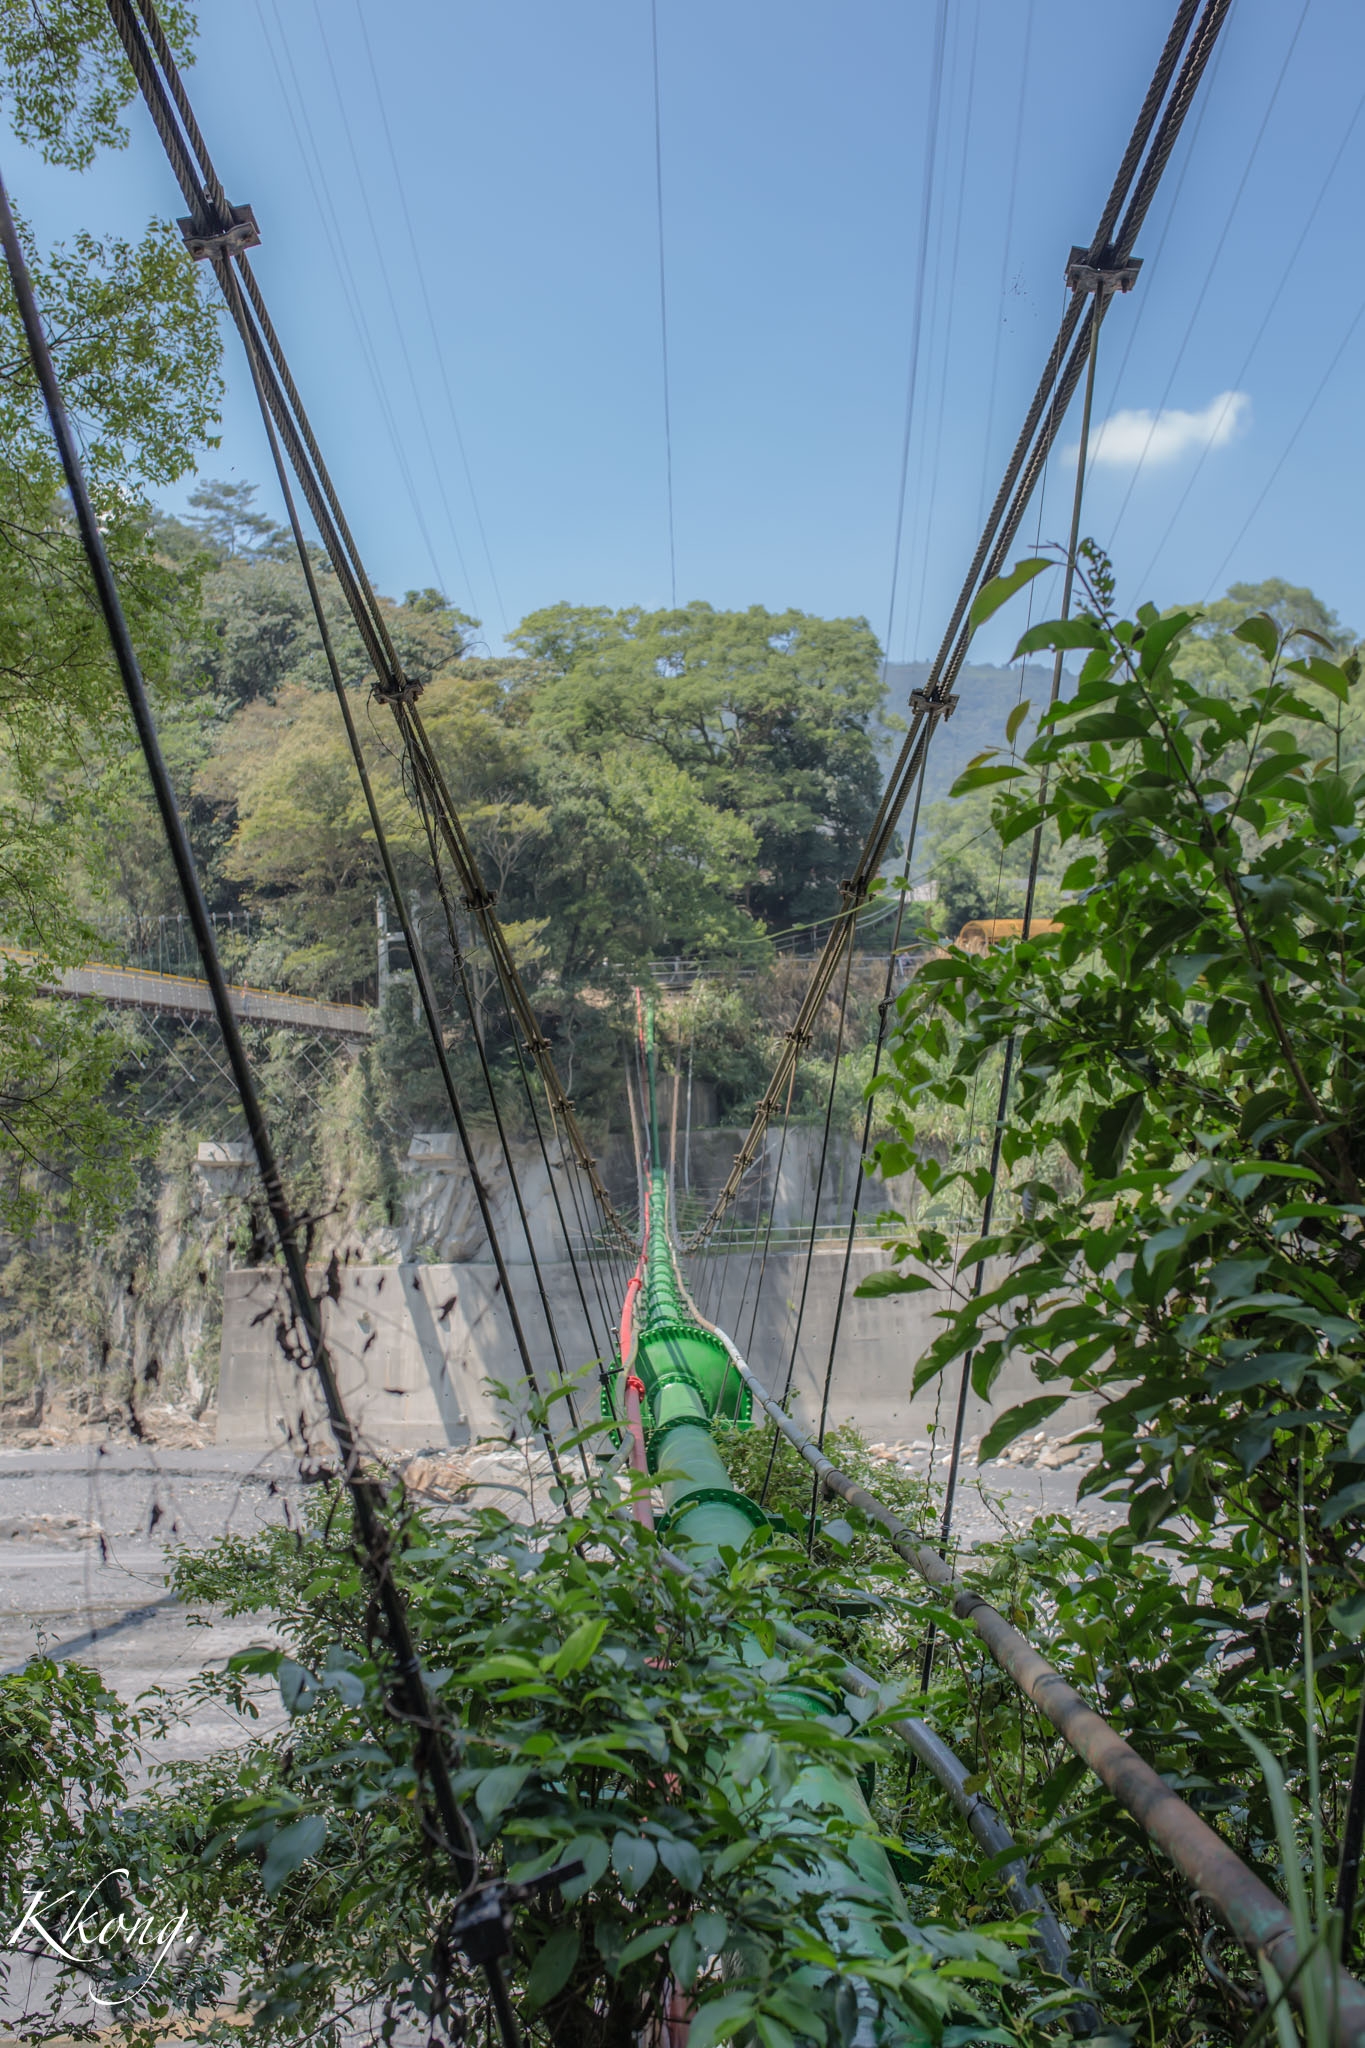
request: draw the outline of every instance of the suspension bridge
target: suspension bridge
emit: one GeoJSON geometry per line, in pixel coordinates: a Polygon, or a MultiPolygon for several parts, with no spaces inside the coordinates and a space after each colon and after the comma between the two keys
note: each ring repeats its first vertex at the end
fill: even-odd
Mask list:
{"type": "MultiPolygon", "coordinates": [[[[1118,1730],[1101,1719],[1009,1618],[960,1583],[950,1564],[967,1397],[963,1371],[938,1540],[926,1545],[887,1505],[831,1463],[823,1447],[859,1224],[860,1191],[834,1249],[841,1271],[812,1428],[793,1414],[791,1365],[781,1386],[764,1383],[740,1344],[743,1309],[728,1329],[702,1312],[696,1275],[743,1190],[780,1167],[797,1065],[827,1004],[839,1020],[839,1040],[824,1118],[810,1228],[796,1263],[794,1362],[808,1306],[857,926],[903,826],[908,880],[929,748],[947,718],[983,601],[990,602],[1073,399],[1082,392],[1080,444],[1062,611],[1071,605],[1097,354],[1103,323],[1138,279],[1137,239],[1224,27],[1230,0],[1180,0],[1091,238],[1065,260],[1066,307],[926,678],[910,699],[905,739],[778,1061],[708,1213],[682,1236],[660,1138],[653,1009],[642,1000],[637,1040],[623,1053],[634,1134],[636,1200],[613,1193],[577,1116],[422,717],[420,685],[406,674],[249,260],[260,233],[252,207],[228,201],[151,0],[109,0],[113,20],[189,211],[183,224],[190,251],[210,266],[243,346],[337,703],[492,1267],[487,1303],[530,1396],[544,1388],[546,1364],[563,1387],[581,1386],[582,1367],[595,1360],[602,1425],[616,1441],[613,1469],[634,1472],[642,1560],[690,1580],[772,1538],[776,1515],[730,1477],[725,1432],[762,1423],[809,1464],[814,1512],[831,1495],[856,1506],[1036,1710],[1296,2006],[1325,1991],[1333,2043],[1365,2044],[1365,1990],[1324,1953],[1301,1948],[1290,1908],[1118,1730]],[[441,910],[484,1092],[467,1103],[446,1056],[447,1022],[370,781],[303,520],[309,516],[370,662],[372,698],[391,723],[441,910]],[[495,977],[515,1052],[514,1082],[568,1260],[558,1299],[531,1224],[504,1091],[487,1054],[456,922],[456,902],[472,921],[495,977]],[[495,1215],[471,1118],[491,1119],[508,1196],[495,1215]]],[[[323,1307],[242,1040],[243,993],[228,986],[45,336],[7,201],[0,208],[6,257],[190,919],[277,1238],[294,1356],[306,1367],[346,1485],[392,1664],[393,1710],[417,1732],[413,1754],[432,1818],[430,1854],[447,1858],[458,1901],[452,1937],[486,1987],[488,2017],[508,2045],[523,2037],[503,1973],[503,1929],[519,1897],[477,1856],[438,1729],[374,1480],[329,1341],[323,1307]]],[[[877,1915],[901,1911],[898,1874],[855,1777],[813,1761],[787,1799],[841,1815],[839,1842],[819,1849],[824,1881],[864,1962],[851,2040],[876,2041],[877,1915]]],[[[1033,1938],[1067,1992],[1059,2013],[1074,2034],[1092,2034],[1102,2018],[1071,1965],[1065,1933],[989,1801],[926,1720],[899,1714],[891,1732],[943,1786],[966,1820],[996,1885],[1033,1918],[1033,1938]]],[[[1010,1103],[1012,1044],[1006,1055],[979,1235],[989,1237],[1010,1103]]],[[[773,1246],[757,1228],[746,1251],[755,1314],[773,1246]]],[[[899,913],[888,955],[875,1058],[880,1063],[901,935],[899,913]]],[[[544,1449],[564,1500],[572,1493],[571,1458],[547,1428],[544,1449]]],[[[885,1698],[882,1680],[849,1664],[842,1680],[850,1695],[885,1698]]],[[[670,2045],[684,2041],[691,2007],[677,1989],[665,2023],[670,2045]]],[[[830,1701],[793,1687],[789,1709],[818,1724],[830,1701]]],[[[776,1638],[790,1645],[812,1641],[789,1616],[775,1617],[776,1638]]],[[[1034,929],[1037,843],[1019,937],[1034,929]]],[[[927,1691],[936,1648],[931,1629],[921,1678],[927,1691]]],[[[585,1418],[568,1394],[580,1454],[585,1418]]]]}

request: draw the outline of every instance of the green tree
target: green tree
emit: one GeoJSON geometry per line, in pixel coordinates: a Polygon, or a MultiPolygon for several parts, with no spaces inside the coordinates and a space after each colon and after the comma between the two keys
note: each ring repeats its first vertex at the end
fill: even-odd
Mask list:
{"type": "Polygon", "coordinates": [[[1271,578],[1260,582],[1232,584],[1223,598],[1200,607],[1179,607],[1195,615],[1183,647],[1182,665],[1190,679],[1208,688],[1240,693],[1256,687],[1261,678],[1257,653],[1237,638],[1237,629],[1251,613],[1262,612],[1273,620],[1291,654],[1306,654],[1326,643],[1339,654],[1349,651],[1355,636],[1310,588],[1292,585],[1282,578],[1271,578]]]}
{"type": "Polygon", "coordinates": [[[281,553],[292,545],[290,532],[254,508],[257,486],[244,482],[206,480],[190,495],[189,503],[193,510],[188,524],[220,559],[281,553]]]}
{"type": "Polygon", "coordinates": [[[520,688],[529,699],[529,723],[548,743],[582,756],[609,756],[628,743],[643,763],[660,759],[689,776],[711,810],[737,813],[754,835],[758,855],[743,892],[745,906],[773,930],[829,913],[837,904],[837,885],[853,865],[881,791],[876,722],[884,700],[876,638],[863,620],[825,620],[797,611],[722,612],[695,602],[680,610],[651,612],[560,605],[529,615],[511,638],[531,660],[520,688]]]}
{"type": "MultiPolygon", "coordinates": [[[[30,1222],[52,1176],[77,1208],[108,1215],[119,1200],[132,1125],[113,1117],[100,1099],[110,1055],[97,1041],[99,1025],[81,1011],[57,1008],[41,994],[54,966],[72,963],[91,942],[77,907],[101,889],[102,877],[77,872],[96,842],[86,829],[130,744],[121,692],[75,530],[64,510],[61,479],[8,278],[0,289],[0,330],[11,371],[0,390],[0,928],[9,944],[37,960],[8,959],[0,991],[0,1213],[16,1224],[30,1222]]],[[[192,595],[184,575],[157,558],[151,543],[145,492],[183,474],[213,424],[219,354],[215,324],[178,234],[154,222],[138,245],[77,235],[71,248],[39,253],[25,237],[67,401],[82,430],[90,482],[145,666],[154,680],[166,674],[176,618],[192,595]]]]}

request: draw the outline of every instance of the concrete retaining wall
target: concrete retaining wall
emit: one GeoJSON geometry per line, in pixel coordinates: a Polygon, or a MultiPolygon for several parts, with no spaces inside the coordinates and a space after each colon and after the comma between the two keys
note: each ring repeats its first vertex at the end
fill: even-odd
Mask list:
{"type": "MultiPolygon", "coordinates": [[[[518,1409],[491,1392],[490,1381],[516,1390],[523,1378],[510,1318],[491,1263],[453,1264],[355,1266],[343,1273],[340,1300],[325,1303],[326,1324],[349,1410],[366,1437],[378,1447],[419,1449],[508,1432],[518,1409]]],[[[323,1447],[313,1383],[290,1363],[280,1339],[281,1297],[275,1274],[240,1270],[227,1276],[218,1441],[238,1448],[281,1445],[300,1433],[323,1447]]],[[[938,1293],[927,1292],[844,1303],[829,1412],[832,1423],[851,1418],[872,1439],[899,1440],[927,1434],[941,1399],[935,1386],[911,1398],[914,1367],[937,1329],[938,1293]]],[[[805,1261],[801,1253],[770,1255],[755,1319],[756,1267],[747,1250],[693,1261],[687,1276],[702,1311],[728,1330],[766,1384],[780,1391],[790,1362],[805,1261]]],[[[843,1256],[841,1244],[816,1248],[793,1378],[797,1411],[813,1423],[818,1418],[843,1256]]],[[[570,1265],[563,1260],[543,1269],[561,1346],[575,1368],[595,1356],[570,1265]]],[[[557,1369],[545,1321],[527,1267],[513,1271],[517,1302],[539,1375],[548,1383],[557,1369]]],[[[994,1409],[969,1396],[967,1435],[979,1434],[992,1414],[1038,1391],[1030,1374],[1007,1365],[995,1390],[994,1409]]],[[[849,1285],[885,1264],[879,1248],[856,1250],[849,1285]]],[[[1049,1426],[1060,1435],[1089,1417],[1085,1405],[1071,1402],[1049,1426]]],[[[941,1432],[951,1430],[956,1381],[942,1390],[941,1432]]],[[[585,1379],[584,1409],[597,1405],[596,1374],[585,1379]]],[[[605,1264],[600,1272],[613,1307],[620,1289],[605,1264]]],[[[602,1334],[595,1293],[588,1285],[594,1328],[602,1334]]]]}

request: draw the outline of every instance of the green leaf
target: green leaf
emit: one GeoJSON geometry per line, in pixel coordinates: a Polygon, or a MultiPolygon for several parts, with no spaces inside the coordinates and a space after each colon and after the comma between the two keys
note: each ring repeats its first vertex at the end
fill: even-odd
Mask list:
{"type": "Polygon", "coordinates": [[[697,2008],[692,2018],[688,2036],[688,2048],[716,2048],[716,2044],[729,2040],[744,2026],[755,2018],[756,2008],[752,1993],[733,1992],[711,2000],[697,2008]]]}
{"type": "Polygon", "coordinates": [[[972,634],[992,616],[1020,590],[1053,565],[1047,558],[1028,558],[1018,562],[1009,573],[990,579],[978,592],[972,604],[969,616],[970,629],[972,634]]]}
{"type": "Polygon", "coordinates": [[[694,1893],[700,1891],[703,1881],[703,1867],[700,1853],[692,1842],[681,1838],[669,1838],[659,1841],[659,1856],[665,1867],[684,1889],[694,1893]]]}
{"type": "Polygon", "coordinates": [[[1007,744],[1012,746],[1019,731],[1025,722],[1031,709],[1031,700],[1021,700],[1010,712],[1006,722],[1005,732],[1007,744]]]}
{"type": "Polygon", "coordinates": [[[669,1945],[669,1956],[671,1971],[683,1990],[691,1990],[701,1961],[701,1951],[693,1930],[690,1926],[685,1925],[678,1928],[669,1945]]]}
{"type": "Polygon", "coordinates": [[[1341,703],[1347,703],[1349,696],[1350,682],[1345,670],[1340,665],[1314,657],[1289,661],[1285,667],[1326,690],[1341,703]]]}
{"type": "Polygon", "coordinates": [[[1096,1115],[1087,1141],[1086,1164],[1096,1180],[1111,1180],[1119,1173],[1141,1121],[1145,1105],[1145,1094],[1141,1091],[1133,1091],[1107,1106],[1096,1115]]]}
{"type": "Polygon", "coordinates": [[[1203,952],[1194,954],[1170,956],[1167,963],[1168,969],[1183,994],[1188,994],[1189,990],[1204,976],[1209,967],[1226,956],[1215,952],[1203,952]]]}
{"type": "Polygon", "coordinates": [[[1324,1528],[1333,1526],[1345,1517],[1354,1513],[1365,1505],[1365,1481],[1358,1481],[1344,1488],[1330,1499],[1321,1510],[1320,1521],[1324,1528]]]}
{"type": "Polygon", "coordinates": [[[1350,827],[1355,823],[1355,807],[1350,786],[1345,777],[1333,772],[1321,771],[1307,783],[1304,791],[1312,822],[1321,832],[1350,827]]]}
{"type": "Polygon", "coordinates": [[[1329,1620],[1338,1631],[1352,1641],[1358,1640],[1365,1632],[1365,1592],[1360,1592],[1336,1603],[1329,1611],[1329,1620]]]}
{"type": "Polygon", "coordinates": [[[703,1955],[710,1957],[718,1954],[722,1951],[729,1932],[729,1923],[725,1916],[717,1912],[705,1912],[695,1916],[691,1924],[692,1930],[703,1955]]]}
{"type": "Polygon", "coordinates": [[[988,1462],[1020,1435],[1048,1418],[1066,1403],[1067,1395],[1036,1397],[1012,1408],[999,1417],[983,1437],[977,1456],[978,1464],[988,1462]]]}
{"type": "Polygon", "coordinates": [[[796,2048],[796,2042],[790,2031],[775,2015],[761,2012],[756,2017],[755,2026],[761,2048],[796,2048]]]}
{"type": "Polygon", "coordinates": [[[530,1658],[508,1653],[501,1653],[478,1661],[459,1675],[466,1684],[477,1684],[502,1679],[538,1679],[540,1675],[539,1665],[530,1658]]]}
{"type": "Polygon", "coordinates": [[[318,1853],[327,1839],[328,1825],[325,1816],[312,1813],[285,1827],[277,1829],[268,1846],[261,1873],[263,1886],[268,1896],[273,1896],[293,1873],[306,1861],[318,1853]]]}
{"type": "Polygon", "coordinates": [[[772,1746],[772,1738],[766,1731],[756,1730],[745,1735],[732,1751],[729,1762],[730,1774],[739,1785],[746,1785],[764,1767],[772,1746]]]}
{"type": "Polygon", "coordinates": [[[891,1268],[867,1276],[858,1283],[854,1291],[857,1296],[863,1298],[877,1298],[903,1293],[922,1291],[932,1288],[934,1282],[925,1276],[914,1274],[902,1274],[891,1268]]]}
{"type": "Polygon", "coordinates": [[[528,1978],[524,1998],[526,2009],[533,2011],[540,2009],[563,1989],[574,1969],[580,1951],[580,1935],[574,1927],[560,1927],[549,1936],[535,1957],[528,1978]]]}
{"type": "Polygon", "coordinates": [[[527,1778],[531,1775],[530,1767],[523,1765],[505,1765],[486,1772],[476,1788],[475,1799],[478,1810],[483,1819],[490,1824],[515,1800],[527,1778]]]}
{"type": "Polygon", "coordinates": [[[1279,651],[1279,634],[1273,619],[1263,612],[1251,616],[1234,629],[1234,637],[1254,647],[1268,663],[1273,663],[1279,651]]]}
{"type": "Polygon", "coordinates": [[[306,1711],[318,1695],[319,1687],[312,1673],[292,1659],[284,1658],[278,1664],[278,1681],[282,1703],[290,1715],[306,1711]]]}
{"type": "Polygon", "coordinates": [[[582,1623],[572,1631],[553,1661],[552,1668],[554,1676],[561,1679],[586,1666],[594,1655],[607,1628],[607,1617],[599,1617],[582,1623]]]}
{"type": "Polygon", "coordinates": [[[575,1902],[589,1891],[599,1882],[609,1865],[610,1855],[608,1844],[600,1834],[579,1834],[565,1845],[556,1860],[563,1862],[581,1861],[585,1867],[580,1877],[564,1881],[560,1888],[562,1896],[567,1903],[575,1902]]]}
{"type": "Polygon", "coordinates": [[[632,1895],[638,1893],[654,1874],[659,1858],[655,1843],[648,1837],[619,1830],[613,1838],[611,1854],[612,1865],[620,1876],[625,1890],[632,1895]]]}
{"type": "Polygon", "coordinates": [[[1013,765],[989,766],[983,765],[969,768],[956,778],[949,791],[949,799],[955,799],[978,789],[994,786],[1022,776],[1025,772],[1021,767],[1013,765]]]}
{"type": "Polygon", "coordinates": [[[1025,632],[1018,641],[1011,659],[1018,659],[1024,654],[1049,649],[1106,648],[1107,644],[1103,631],[1095,620],[1082,614],[1068,620],[1044,622],[1025,632]]]}
{"type": "Polygon", "coordinates": [[[634,1962],[652,1953],[670,1941],[675,1932],[675,1923],[668,1923],[653,1927],[633,1937],[624,1946],[615,1960],[618,1972],[634,1962]]]}
{"type": "Polygon", "coordinates": [[[1066,737],[1069,742],[1089,744],[1093,742],[1122,742],[1144,738],[1150,729],[1149,723],[1128,712],[1111,709],[1078,717],[1068,724],[1066,737]]]}
{"type": "Polygon", "coordinates": [[[1147,626],[1142,634],[1140,667],[1145,676],[1154,675],[1168,647],[1192,621],[1195,614],[1178,611],[1147,626]]]}

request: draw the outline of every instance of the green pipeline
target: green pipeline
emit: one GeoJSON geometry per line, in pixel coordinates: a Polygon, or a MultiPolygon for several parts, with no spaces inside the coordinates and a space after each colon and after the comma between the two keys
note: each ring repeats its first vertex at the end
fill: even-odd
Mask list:
{"type": "MultiPolygon", "coordinates": [[[[648,1463],[662,1490],[666,1510],[658,1526],[668,1542],[699,1563],[729,1549],[737,1554],[767,1519],[763,1509],[733,1485],[710,1430],[714,1417],[750,1423],[751,1398],[722,1340],[701,1325],[680,1282],[669,1237],[667,1176],[659,1167],[653,1065],[653,1009],[646,1010],[646,1048],[654,1169],[650,1174],[649,1231],[631,1367],[643,1383],[648,1463]]],[[[833,1914],[867,1955],[883,1951],[877,1924],[858,1898],[875,1897],[894,1919],[905,1915],[903,1898],[860,1788],[848,1774],[814,1763],[801,1771],[783,1802],[790,1819],[807,1812],[813,1837],[823,1837],[820,1810],[837,1809],[859,1832],[837,1856],[822,1856],[833,1914]]],[[[837,1713],[839,1704],[801,1687],[779,1686],[772,1693],[797,1720],[837,1713]]],[[[625,1413],[619,1395],[615,1412],[625,1413]]],[[[737,1803],[747,1796],[736,1787],[737,1803]]]]}

